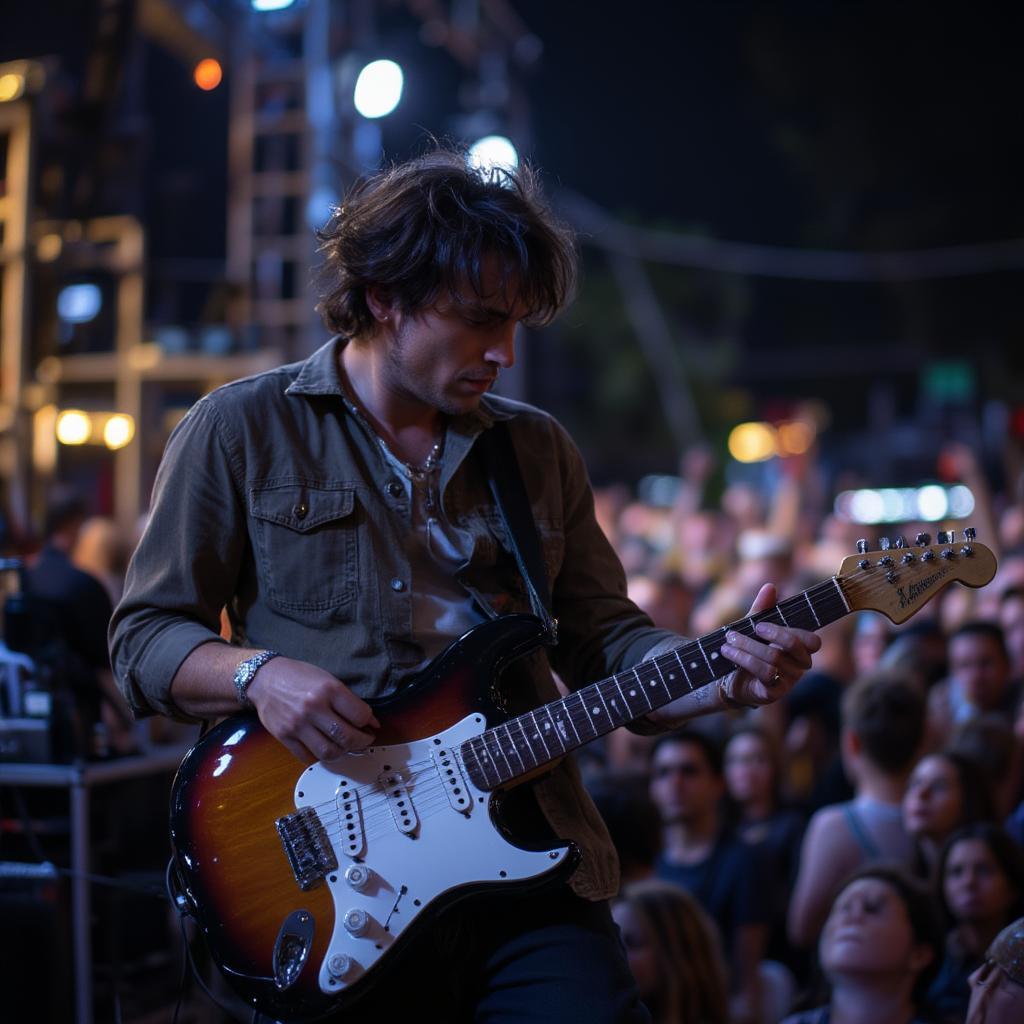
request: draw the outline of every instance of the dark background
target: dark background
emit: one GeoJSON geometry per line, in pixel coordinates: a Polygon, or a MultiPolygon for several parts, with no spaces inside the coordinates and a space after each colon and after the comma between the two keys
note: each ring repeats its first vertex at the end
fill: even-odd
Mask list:
{"type": "MultiPolygon", "coordinates": [[[[1012,5],[780,3],[577,4],[516,0],[511,5],[544,46],[539,62],[516,73],[527,98],[524,154],[541,167],[554,197],[569,189],[631,225],[754,245],[861,252],[921,250],[1024,239],[1020,48],[1024,15],[1012,5]]],[[[823,441],[834,456],[880,482],[935,475],[937,454],[948,440],[962,439],[993,460],[1024,398],[1020,258],[1001,267],[982,252],[980,273],[901,280],[827,281],[646,264],[672,329],[703,435],[717,444],[737,418],[789,416],[807,398],[826,411],[823,441]]],[[[56,54],[66,96],[51,137],[70,167],[95,174],[98,207],[138,212],[148,224],[150,263],[224,257],[227,188],[226,146],[230,69],[220,90],[203,94],[191,84],[191,67],[146,39],[128,40],[113,108],[98,112],[82,102],[88,54],[97,34],[95,4],[48,2],[8,5],[0,32],[0,59],[56,54]]],[[[643,354],[602,251],[584,235],[584,283],[577,304],[554,329],[526,341],[527,397],[553,409],[579,437],[598,476],[634,478],[646,469],[672,469],[680,446],[665,422],[649,358],[643,354]]],[[[406,69],[406,97],[383,125],[385,155],[398,160],[423,148],[429,135],[457,138],[466,114],[467,74],[443,50],[422,45],[417,21],[403,3],[376,5],[377,56],[396,56],[406,69]]],[[[226,19],[237,8],[223,1],[209,6],[226,19]]],[[[42,202],[73,205],[67,190],[42,202]]]]}

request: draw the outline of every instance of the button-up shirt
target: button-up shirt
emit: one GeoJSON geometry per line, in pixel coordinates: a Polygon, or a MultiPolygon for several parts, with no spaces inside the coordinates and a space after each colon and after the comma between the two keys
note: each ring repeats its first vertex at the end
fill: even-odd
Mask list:
{"type": "MultiPolygon", "coordinates": [[[[390,695],[407,683],[422,665],[423,651],[413,636],[414,596],[406,539],[413,524],[410,498],[375,435],[345,396],[339,369],[343,338],[334,338],[306,360],[225,385],[200,400],[173,431],[157,475],[148,526],[127,572],[125,592],[110,624],[111,655],[118,683],[137,715],[161,714],[187,720],[170,696],[171,683],[182,662],[198,645],[221,640],[220,613],[226,607],[234,644],[273,648],[283,655],[315,664],[335,675],[365,700],[390,695]]],[[[531,608],[473,441],[497,420],[507,420],[540,537],[559,635],[558,646],[523,657],[506,674],[510,710],[517,713],[559,697],[551,668],[571,690],[629,667],[679,639],[659,629],[627,598],[624,571],[594,517],[592,494],[581,454],[553,417],[524,404],[488,394],[476,410],[448,420],[438,488],[442,514],[467,558],[454,577],[488,617],[531,608]]],[[[618,885],[615,853],[569,758],[534,787],[539,804],[555,833],[580,845],[584,859],[571,884],[590,899],[608,897],[618,885]]]]}

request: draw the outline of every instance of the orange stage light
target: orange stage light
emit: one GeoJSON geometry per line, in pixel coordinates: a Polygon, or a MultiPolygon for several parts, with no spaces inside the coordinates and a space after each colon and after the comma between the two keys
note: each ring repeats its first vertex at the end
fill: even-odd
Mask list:
{"type": "Polygon", "coordinates": [[[210,91],[216,88],[221,83],[223,75],[221,64],[215,59],[207,58],[200,61],[196,66],[193,73],[194,82],[201,90],[210,91]]]}

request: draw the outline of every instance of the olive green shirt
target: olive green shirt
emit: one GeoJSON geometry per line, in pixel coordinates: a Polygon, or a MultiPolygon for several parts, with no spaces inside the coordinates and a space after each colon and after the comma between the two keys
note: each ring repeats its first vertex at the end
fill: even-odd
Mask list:
{"type": "MultiPolygon", "coordinates": [[[[201,399],[173,431],[157,475],[148,525],[128,570],[124,595],[110,623],[111,658],[120,688],[137,715],[161,714],[187,720],[170,697],[170,684],[184,659],[200,644],[220,641],[220,611],[226,607],[235,644],[266,648],[321,666],[367,700],[391,694],[413,676],[423,661],[423,650],[412,640],[413,590],[406,543],[412,516],[409,497],[372,431],[346,399],[338,369],[343,339],[334,338],[306,360],[226,385],[201,399]]],[[[592,494],[582,457],[564,429],[549,415],[529,406],[488,394],[473,412],[448,420],[439,487],[443,514],[469,556],[455,576],[488,617],[531,608],[473,443],[497,419],[508,421],[539,532],[559,631],[559,645],[520,659],[511,669],[515,712],[558,698],[551,667],[571,690],[606,677],[680,641],[658,628],[626,597],[625,573],[594,517],[592,494]]],[[[613,895],[618,881],[614,849],[570,758],[535,786],[536,798],[555,833],[580,845],[584,858],[571,883],[577,892],[592,899],[613,895]]]]}

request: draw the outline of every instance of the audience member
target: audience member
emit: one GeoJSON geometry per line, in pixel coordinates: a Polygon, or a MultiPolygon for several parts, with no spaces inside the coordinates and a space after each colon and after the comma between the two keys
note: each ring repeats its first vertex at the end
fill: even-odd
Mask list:
{"type": "Polygon", "coordinates": [[[934,879],[943,846],[951,834],[964,825],[980,821],[994,821],[995,813],[991,784],[985,773],[976,762],[956,751],[946,751],[924,756],[911,773],[903,800],[903,820],[905,829],[917,844],[916,872],[924,879],[934,879]]]}
{"type": "Polygon", "coordinates": [[[939,954],[941,938],[933,901],[926,888],[899,868],[880,865],[861,869],[839,890],[826,919],[819,945],[819,964],[830,989],[827,1004],[788,1017],[783,1024],[918,1024],[917,1010],[939,954]]]}
{"type": "Polygon", "coordinates": [[[854,624],[853,618],[844,618],[828,625],[819,632],[823,646],[814,656],[812,668],[792,691],[775,707],[758,713],[769,720],[788,715],[788,720],[780,730],[784,735],[787,762],[784,789],[789,800],[811,810],[852,797],[852,788],[844,773],[838,750],[842,694],[854,676],[851,642],[854,624]]]}
{"type": "Polygon", "coordinates": [[[1019,1024],[1024,1018],[1024,918],[1019,918],[1000,932],[986,953],[986,960],[969,978],[971,995],[965,1024],[1019,1024]]]}
{"type": "Polygon", "coordinates": [[[646,778],[638,776],[606,775],[587,787],[607,827],[619,858],[621,886],[649,878],[654,874],[656,861],[661,848],[661,821],[658,809],[647,793],[646,778]]]}
{"type": "Polygon", "coordinates": [[[744,1020],[759,1020],[762,992],[759,967],[765,951],[771,920],[771,902],[762,864],[754,855],[752,849],[725,829],[719,807],[724,793],[722,753],[713,739],[699,732],[676,732],[660,736],[653,749],[650,793],[661,815],[663,848],[656,865],[657,877],[678,885],[694,895],[720,929],[727,959],[733,967],[732,989],[736,997],[734,1015],[744,1020]]]}
{"type": "Polygon", "coordinates": [[[116,604],[121,598],[129,553],[125,549],[122,535],[113,520],[104,516],[91,516],[83,522],[71,553],[71,559],[76,567],[96,578],[105,588],[112,604],[116,604]]]}
{"type": "Polygon", "coordinates": [[[651,1013],[653,1024],[729,1024],[726,975],[717,928],[691,894],[670,883],[652,880],[628,885],[612,908],[612,914],[620,930],[630,966],[643,1001],[651,1013]]]}
{"type": "Polygon", "coordinates": [[[1000,827],[988,823],[977,823],[958,830],[949,840],[939,861],[940,899],[951,925],[946,938],[945,953],[940,970],[929,991],[929,1002],[943,1021],[958,1022],[964,1020],[970,996],[967,978],[982,964],[985,951],[998,933],[1024,909],[1024,853],[1000,827]]]}
{"type": "Polygon", "coordinates": [[[86,518],[86,502],[76,493],[61,487],[51,497],[46,512],[43,546],[26,573],[26,589],[36,629],[32,656],[52,670],[55,682],[68,688],[73,697],[76,713],[75,734],[66,741],[77,749],[68,752],[79,756],[106,752],[93,746],[93,729],[97,727],[106,733],[102,746],[116,753],[128,753],[136,747],[132,717],[112,678],[106,639],[113,606],[101,582],[73,565],[70,556],[86,518]]]}
{"type": "Polygon", "coordinates": [[[999,599],[999,622],[1003,632],[1005,644],[1010,664],[1011,678],[1018,683],[1024,679],[1024,587],[1013,587],[1006,590],[999,599]]]}
{"type": "Polygon", "coordinates": [[[725,748],[724,773],[735,833],[752,848],[762,862],[769,882],[773,912],[767,955],[796,969],[800,965],[788,942],[786,934],[786,918],[790,895],[799,864],[800,844],[805,824],[802,814],[783,805],[780,790],[781,758],[778,746],[771,734],[756,725],[745,723],[737,727],[725,748]]]}
{"type": "Polygon", "coordinates": [[[959,723],[954,729],[947,745],[948,750],[959,753],[976,763],[982,769],[990,784],[997,818],[1005,817],[1014,805],[1019,791],[1021,772],[1021,751],[1016,743],[1012,727],[1003,716],[996,714],[984,714],[959,723]]]}
{"type": "Polygon", "coordinates": [[[928,690],[948,675],[947,641],[940,625],[934,618],[919,617],[899,630],[888,646],[880,659],[879,667],[905,672],[919,681],[923,690],[928,690]]]}
{"type": "Polygon", "coordinates": [[[949,637],[949,678],[938,684],[930,690],[928,707],[931,736],[941,743],[947,742],[957,724],[985,714],[999,715],[1011,726],[1017,705],[1019,686],[1011,682],[1010,664],[1002,630],[996,623],[974,620],[963,625],[949,637]]]}
{"type": "Polygon", "coordinates": [[[862,611],[855,616],[855,627],[851,649],[855,672],[858,677],[863,676],[876,670],[879,666],[883,655],[893,637],[893,627],[884,615],[871,611],[862,611]]]}
{"type": "Polygon", "coordinates": [[[903,827],[901,804],[907,777],[919,751],[925,724],[923,696],[900,676],[881,672],[858,681],[844,693],[841,750],[846,773],[856,787],[854,800],[820,809],[811,819],[803,843],[799,870],[789,911],[789,937],[794,944],[803,948],[815,943],[841,881],[862,864],[877,859],[891,860],[909,867],[913,859],[913,843],[903,827]]]}

